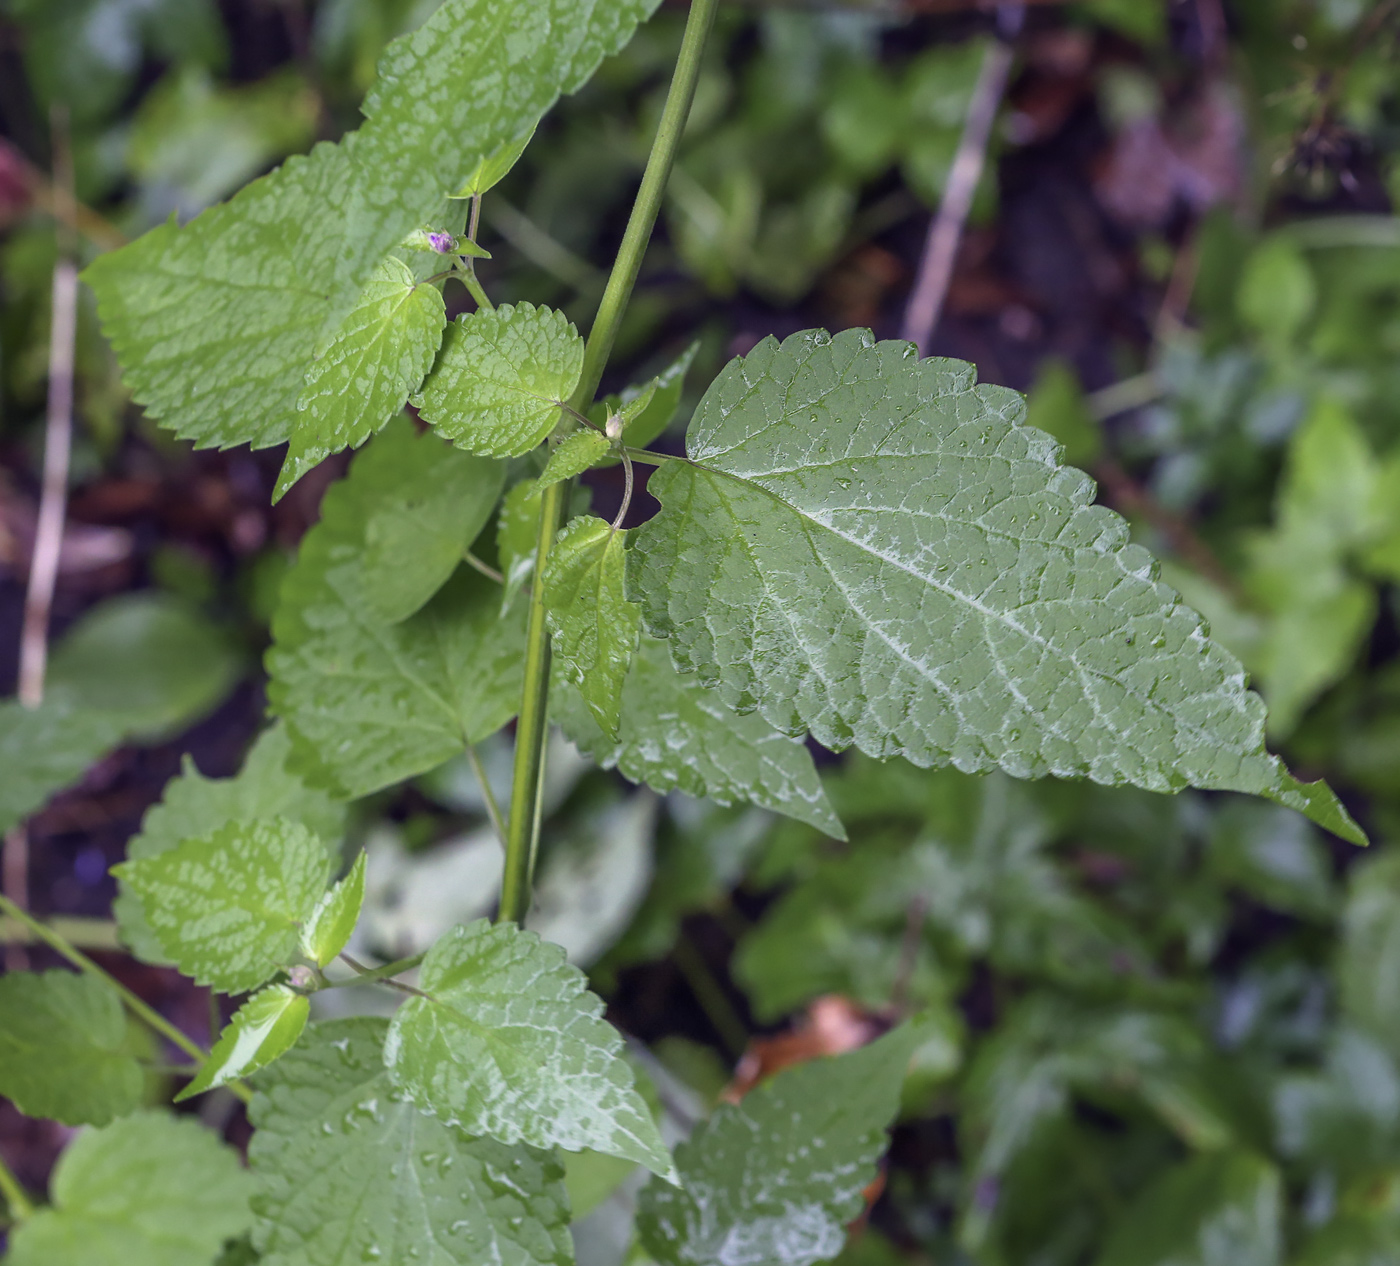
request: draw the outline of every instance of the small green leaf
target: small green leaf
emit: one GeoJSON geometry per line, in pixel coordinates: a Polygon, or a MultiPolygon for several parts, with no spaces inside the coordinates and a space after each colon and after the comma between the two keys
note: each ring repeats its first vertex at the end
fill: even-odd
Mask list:
{"type": "Polygon", "coordinates": [[[537,127],[532,127],[515,141],[504,143],[490,154],[482,158],[473,172],[452,196],[458,200],[478,196],[496,185],[514,166],[534,136],[537,127]]]}
{"type": "MultiPolygon", "coordinates": [[[[353,462],[349,477],[331,488],[322,501],[321,520],[305,537],[273,621],[273,644],[267,656],[270,705],[286,720],[293,739],[295,767],[317,784],[333,786],[346,796],[360,796],[436,767],[506,724],[519,702],[523,664],[523,612],[499,619],[497,591],[492,583],[464,566],[428,604],[407,620],[390,624],[374,614],[367,590],[398,564],[419,579],[396,590],[402,600],[435,574],[420,567],[411,532],[394,529],[377,536],[377,549],[367,558],[367,523],[377,511],[411,499],[405,486],[387,498],[380,477],[385,465],[372,455],[381,435],[353,462]]],[[[444,453],[429,436],[427,453],[444,453]]]]}
{"type": "Polygon", "coordinates": [[[1092,466],[1102,454],[1103,441],[1100,424],[1090,413],[1086,405],[1082,386],[1074,369],[1063,361],[1049,358],[1043,362],[1027,401],[1026,425],[1042,430],[1058,441],[1064,448],[1063,459],[1067,464],[1083,468],[1092,466]]]}
{"type": "Polygon", "coordinates": [[[384,1056],[395,1082],[419,1106],[467,1132],[513,1143],[575,1151],[585,1148],[630,1158],[663,1175],[673,1172],[670,1157],[621,1054],[621,1037],[600,1017],[604,1004],[587,990],[584,974],[566,962],[562,950],[512,925],[479,921],[452,929],[432,947],[423,965],[418,986],[429,996],[411,998],[393,1017],[384,1056]]]}
{"type": "Polygon", "coordinates": [[[430,433],[417,435],[406,419],[387,428],[357,461],[355,479],[365,524],[362,590],[368,610],[382,622],[397,623],[416,613],[447,582],[492,514],[500,495],[505,471],[504,463],[473,456],[446,445],[430,433]]]}
{"type": "Polygon", "coordinates": [[[297,401],[297,418],[274,494],[276,501],[307,471],[334,452],[358,446],[402,410],[431,367],[441,341],[446,319],[442,295],[435,285],[417,282],[404,262],[390,255],[377,266],[360,296],[308,369],[305,385],[297,401]]]}
{"type": "Polygon", "coordinates": [[[367,855],[361,851],[349,874],[323,896],[303,927],[301,942],[304,953],[322,969],[342,951],[353,933],[364,903],[367,855]]]}
{"type": "Polygon", "coordinates": [[[233,1016],[197,1075],[174,1099],[179,1102],[246,1076],[278,1059],[296,1043],[307,1023],[310,1007],[308,998],[285,985],[273,985],[254,994],[233,1016]]]}
{"type": "Polygon", "coordinates": [[[916,1026],[907,1024],[873,1044],[837,1058],[816,1059],[783,1072],[748,1094],[739,1105],[722,1105],[675,1151],[681,1186],[671,1188],[653,1180],[642,1194],[637,1229],[643,1247],[662,1266],[708,1266],[732,1260],[740,1243],[744,1261],[765,1266],[805,1266],[837,1256],[845,1242],[847,1225],[864,1209],[863,1190],[876,1176],[876,1162],[887,1146],[886,1130],[898,1110],[903,1079],[920,1034],[916,1026]]]}
{"type": "Polygon", "coordinates": [[[13,972],[0,976],[0,1093],[28,1116],[53,1119],[68,1125],[103,1125],[140,1107],[145,1076],[130,1047],[128,1022],[121,1000],[112,988],[92,976],[54,970],[38,974],[13,972]]]}
{"type": "Polygon", "coordinates": [[[623,687],[619,726],[615,739],[603,731],[578,691],[556,676],[551,707],[568,738],[605,769],[616,768],[630,779],[664,793],[674,789],[724,805],[749,802],[809,823],[836,839],[846,839],[845,831],[829,801],[806,745],[776,730],[757,714],[737,715],[722,702],[718,691],[705,687],[696,674],[677,674],[665,642],[642,634],[623,687]]]}
{"type": "Polygon", "coordinates": [[[120,743],[127,729],[122,719],[116,715],[88,710],[71,698],[50,696],[38,709],[28,709],[15,700],[0,701],[0,766],[5,772],[0,781],[0,832],[7,831],[44,806],[52,795],[75,782],[102,755],[120,743]]]}
{"type": "Polygon", "coordinates": [[[184,601],[167,594],[139,592],[104,601],[85,614],[60,641],[49,660],[46,691],[53,696],[66,695],[88,710],[105,712],[120,718],[127,733],[138,738],[165,738],[208,713],[223,700],[245,668],[225,632],[184,601]]]}
{"type": "Polygon", "coordinates": [[[1272,1164],[1246,1152],[1228,1151],[1196,1157],[1174,1167],[1153,1182],[1118,1218],[1097,1261],[1097,1266],[1281,1266],[1283,1259],[1283,1196],[1280,1175],[1272,1164]]]}
{"type": "Polygon", "coordinates": [[[616,1156],[586,1150],[579,1152],[569,1152],[563,1154],[564,1180],[568,1194],[572,1220],[576,1222],[597,1208],[638,1168],[634,1161],[616,1156]]]}
{"type": "Polygon", "coordinates": [[[579,691],[598,725],[611,737],[617,733],[624,684],[637,642],[641,610],[624,596],[625,534],[597,518],[583,516],[568,523],[550,552],[543,581],[546,609],[560,672],[579,691]]]}
{"type": "Polygon", "coordinates": [[[1256,793],[1288,805],[1354,843],[1366,838],[1324,783],[1300,784],[1264,746],[1264,707],[1235,658],[1207,636],[1202,620],[1159,580],[1151,555],[1129,542],[1125,521],[1091,502],[1094,485],[1081,473],[1057,465],[1054,441],[1022,424],[1023,402],[1013,391],[976,385],[971,366],[939,359],[918,360],[907,343],[875,343],[868,331],[812,332],[766,342],[722,372],[698,407],[687,438],[688,461],[667,461],[648,481],[664,510],[634,533],[629,575],[650,633],[670,638],[678,667],[698,673],[737,712],[756,710],[780,731],[811,734],[825,746],[980,772],[999,767],[1019,777],[1085,778],[1170,793],[1189,786],[1256,793]]]}
{"type": "MultiPolygon", "coordinates": [[[[127,860],[136,861],[166,853],[187,840],[205,837],[231,823],[247,823],[280,817],[300,822],[326,842],[327,866],[339,862],[345,809],[324,792],[310,789],[286,767],[292,749],[283,725],[277,724],[264,731],[251,748],[238,775],[225,779],[205,779],[186,754],[181,774],[167,784],[161,802],[147,811],[140,833],[127,844],[127,860]]],[[[170,966],[146,920],[141,898],[122,881],[113,907],[124,943],[144,962],[170,966]]]]}
{"type": "Polygon", "coordinates": [[[146,1111],[80,1135],[62,1152],[51,1183],[52,1208],[43,1209],[12,1230],[6,1266],[188,1266],[211,1262],[226,1240],[244,1232],[251,1222],[249,1201],[254,1181],[241,1166],[237,1153],[194,1119],[146,1111]]]}
{"type": "Polygon", "coordinates": [[[696,339],[680,357],[649,383],[630,386],[618,396],[609,396],[589,409],[589,417],[601,426],[605,423],[609,408],[619,412],[624,418],[624,437],[630,446],[644,448],[664,432],[674,419],[683,393],[686,375],[700,348],[700,342],[696,339]]]}
{"type": "Polygon", "coordinates": [[[284,818],[252,823],[231,823],[206,837],[186,841],[170,851],[115,867],[114,872],[142,899],[148,920],[162,950],[182,972],[225,993],[240,993],[255,988],[292,961],[297,951],[299,927],[310,917],[325,891],[328,875],[326,846],[304,826],[284,818]]]}
{"type": "Polygon", "coordinates": [[[563,313],[523,303],[467,314],[449,329],[437,364],[415,401],[423,417],[442,435],[467,451],[494,457],[522,456],[540,444],[558,423],[561,407],[576,387],[583,365],[583,341],[563,313]]]}
{"type": "Polygon", "coordinates": [[[537,483],[537,487],[541,490],[561,481],[578,475],[598,464],[600,460],[608,454],[612,446],[607,436],[590,428],[582,428],[569,434],[553,451],[546,466],[537,483]]]}
{"type": "Polygon", "coordinates": [[[473,1137],[418,1110],[397,1091],[384,1067],[384,1020],[359,1018],[314,1025],[303,1042],[263,1078],[249,1114],[256,1128],[248,1155],[262,1187],[254,1202],[257,1224],[254,1238],[265,1266],[334,1266],[377,1260],[387,1266],[418,1259],[439,1266],[571,1266],[573,1259],[561,1165],[550,1153],[473,1137]]]}
{"type": "Polygon", "coordinates": [[[534,480],[525,480],[511,487],[502,501],[497,532],[497,547],[500,567],[506,579],[501,604],[503,614],[511,609],[516,598],[533,573],[540,526],[541,503],[539,483],[534,480]]]}

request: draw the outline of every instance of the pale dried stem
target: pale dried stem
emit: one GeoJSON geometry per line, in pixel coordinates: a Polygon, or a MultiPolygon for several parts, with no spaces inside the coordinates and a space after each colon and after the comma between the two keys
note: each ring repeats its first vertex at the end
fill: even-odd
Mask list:
{"type": "MultiPolygon", "coordinates": [[[[76,197],[66,115],[56,108],[52,120],[55,174],[52,186],[58,250],[53,277],[44,463],[40,501],[23,616],[18,671],[18,699],[24,708],[35,709],[42,703],[48,651],[48,631],[62,545],[71,454],[78,287],[76,255],[76,197]]],[[[29,907],[29,842],[26,828],[22,824],[6,833],[0,867],[0,882],[4,893],[23,908],[29,907]]],[[[5,963],[8,970],[25,970],[30,960],[25,946],[16,943],[6,946],[5,963]]]]}
{"type": "MultiPolygon", "coordinates": [[[[985,164],[993,126],[1008,83],[1014,52],[1006,38],[995,40],[987,50],[971,100],[964,128],[938,211],[930,225],[915,285],[906,307],[902,337],[916,345],[920,356],[925,356],[942,314],[959,246],[985,164]]],[[[1002,35],[1010,37],[1019,31],[1024,15],[1024,4],[1019,2],[1001,6],[1002,35]]]]}

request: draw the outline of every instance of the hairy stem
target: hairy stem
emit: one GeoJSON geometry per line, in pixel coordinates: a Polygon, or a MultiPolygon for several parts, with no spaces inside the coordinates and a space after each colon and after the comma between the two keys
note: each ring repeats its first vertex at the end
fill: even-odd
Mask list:
{"type": "MultiPolygon", "coordinates": [[[[503,888],[498,918],[520,923],[529,909],[531,881],[539,834],[551,658],[542,580],[548,556],[562,522],[571,481],[563,481],[545,490],[541,499],[541,515],[528,617],[525,679],[518,725],[503,888]]],[[[656,221],[698,81],[703,49],[715,14],[717,0],[692,0],[682,45],[664,109],[632,213],[587,343],[580,381],[566,408],[583,414],[595,396],[656,221]]]]}
{"type": "MultiPolygon", "coordinates": [[[[207,1052],[132,991],[123,985],[86,955],[77,949],[64,938],[4,896],[0,896],[0,911],[25,926],[41,941],[83,972],[101,980],[116,991],[130,1012],[155,1032],[201,1063],[207,1058],[207,1052]]],[[[245,1102],[251,1101],[251,1092],[243,1084],[231,1083],[228,1088],[245,1102]]]]}

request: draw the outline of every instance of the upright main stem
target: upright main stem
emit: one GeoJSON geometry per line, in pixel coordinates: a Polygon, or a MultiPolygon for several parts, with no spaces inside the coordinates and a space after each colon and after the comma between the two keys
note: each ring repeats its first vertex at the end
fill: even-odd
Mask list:
{"type": "MultiPolygon", "coordinates": [[[[548,694],[551,660],[542,578],[552,545],[562,523],[570,487],[567,482],[554,484],[542,493],[540,525],[528,616],[525,680],[517,730],[511,802],[507,830],[506,860],[499,920],[520,923],[529,909],[532,874],[539,833],[545,745],[548,733],[548,694]]],[[[581,378],[568,404],[574,412],[584,413],[593,400],[613,346],[657,218],[695,92],[703,49],[716,12],[717,0],[692,0],[679,57],[642,182],[586,347],[581,378]]]]}

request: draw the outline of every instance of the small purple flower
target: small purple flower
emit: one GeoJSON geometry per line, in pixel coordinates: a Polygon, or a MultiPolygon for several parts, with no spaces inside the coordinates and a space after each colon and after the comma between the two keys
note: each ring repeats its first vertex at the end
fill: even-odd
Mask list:
{"type": "Polygon", "coordinates": [[[441,254],[448,254],[454,251],[456,243],[454,235],[444,232],[429,232],[428,241],[433,250],[441,254]]]}

